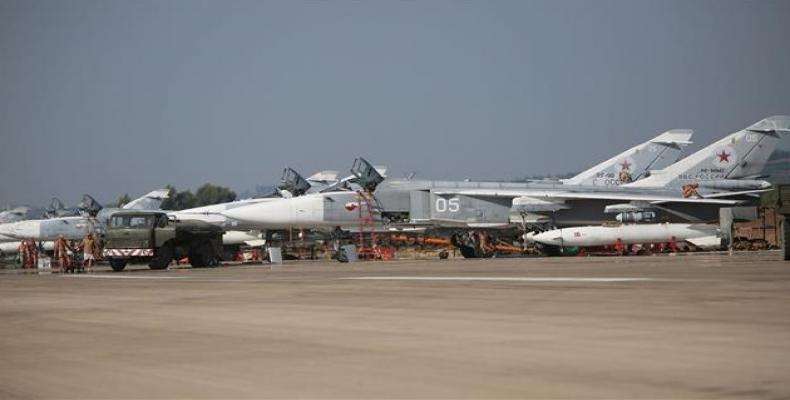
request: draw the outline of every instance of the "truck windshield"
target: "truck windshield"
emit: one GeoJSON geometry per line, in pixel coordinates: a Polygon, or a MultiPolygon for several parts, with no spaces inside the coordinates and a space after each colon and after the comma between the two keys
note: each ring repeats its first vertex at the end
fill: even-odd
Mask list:
{"type": "Polygon", "coordinates": [[[141,216],[126,215],[122,216],[113,216],[111,222],[111,226],[115,228],[132,228],[153,227],[155,219],[155,216],[151,215],[145,216],[141,216]]]}

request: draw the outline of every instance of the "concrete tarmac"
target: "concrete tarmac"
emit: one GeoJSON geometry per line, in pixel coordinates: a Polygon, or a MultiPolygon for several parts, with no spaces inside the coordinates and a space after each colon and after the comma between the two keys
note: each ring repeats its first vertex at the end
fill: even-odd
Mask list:
{"type": "Polygon", "coordinates": [[[0,398],[609,398],[790,398],[790,263],[781,261],[779,252],[754,254],[591,258],[547,258],[386,262],[370,263],[301,262],[279,266],[229,266],[212,269],[151,271],[139,267],[124,273],[101,272],[82,275],[0,273],[0,398]]]}

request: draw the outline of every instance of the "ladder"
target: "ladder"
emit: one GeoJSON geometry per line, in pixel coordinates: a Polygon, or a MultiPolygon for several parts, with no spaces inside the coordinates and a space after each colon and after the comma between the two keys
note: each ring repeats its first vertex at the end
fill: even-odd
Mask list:
{"type": "Polygon", "coordinates": [[[365,191],[357,191],[357,197],[359,217],[358,258],[365,260],[382,260],[381,250],[377,244],[375,211],[374,206],[375,200],[372,193],[365,191]]]}

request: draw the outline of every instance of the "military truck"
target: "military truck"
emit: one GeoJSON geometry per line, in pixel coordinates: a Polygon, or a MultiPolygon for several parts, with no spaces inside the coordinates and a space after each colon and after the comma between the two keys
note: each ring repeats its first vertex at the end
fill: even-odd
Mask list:
{"type": "Polygon", "coordinates": [[[130,211],[117,212],[113,214],[106,229],[103,255],[109,262],[114,271],[122,271],[129,262],[146,263],[154,270],[165,269],[173,260],[188,257],[190,264],[196,268],[218,265],[222,249],[222,228],[200,221],[179,221],[163,212],[151,211],[130,211]]]}
{"type": "Polygon", "coordinates": [[[784,217],[779,220],[780,232],[781,232],[780,239],[782,243],[783,255],[784,260],[790,261],[790,185],[780,185],[775,189],[778,195],[777,212],[784,217]]]}
{"type": "MultiPolygon", "coordinates": [[[[774,216],[772,226],[775,230],[769,232],[769,237],[772,232],[775,244],[782,248],[784,260],[790,261],[790,184],[783,184],[781,185],[776,185],[773,190],[765,193],[761,197],[761,204],[763,207],[773,209],[773,212],[779,216],[774,216]]],[[[757,229],[764,229],[768,230],[766,226],[761,226],[757,229]]]]}

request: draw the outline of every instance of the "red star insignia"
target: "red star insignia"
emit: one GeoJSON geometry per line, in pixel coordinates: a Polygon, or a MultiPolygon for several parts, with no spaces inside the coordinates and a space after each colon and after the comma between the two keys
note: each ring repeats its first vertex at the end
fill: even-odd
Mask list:
{"type": "Polygon", "coordinates": [[[717,157],[719,157],[719,162],[729,162],[729,158],[731,155],[731,153],[729,154],[726,153],[725,150],[722,150],[721,153],[716,154],[717,157]]]}
{"type": "Polygon", "coordinates": [[[629,160],[625,160],[620,164],[623,170],[630,170],[630,168],[632,164],[627,161],[629,160]]]}

